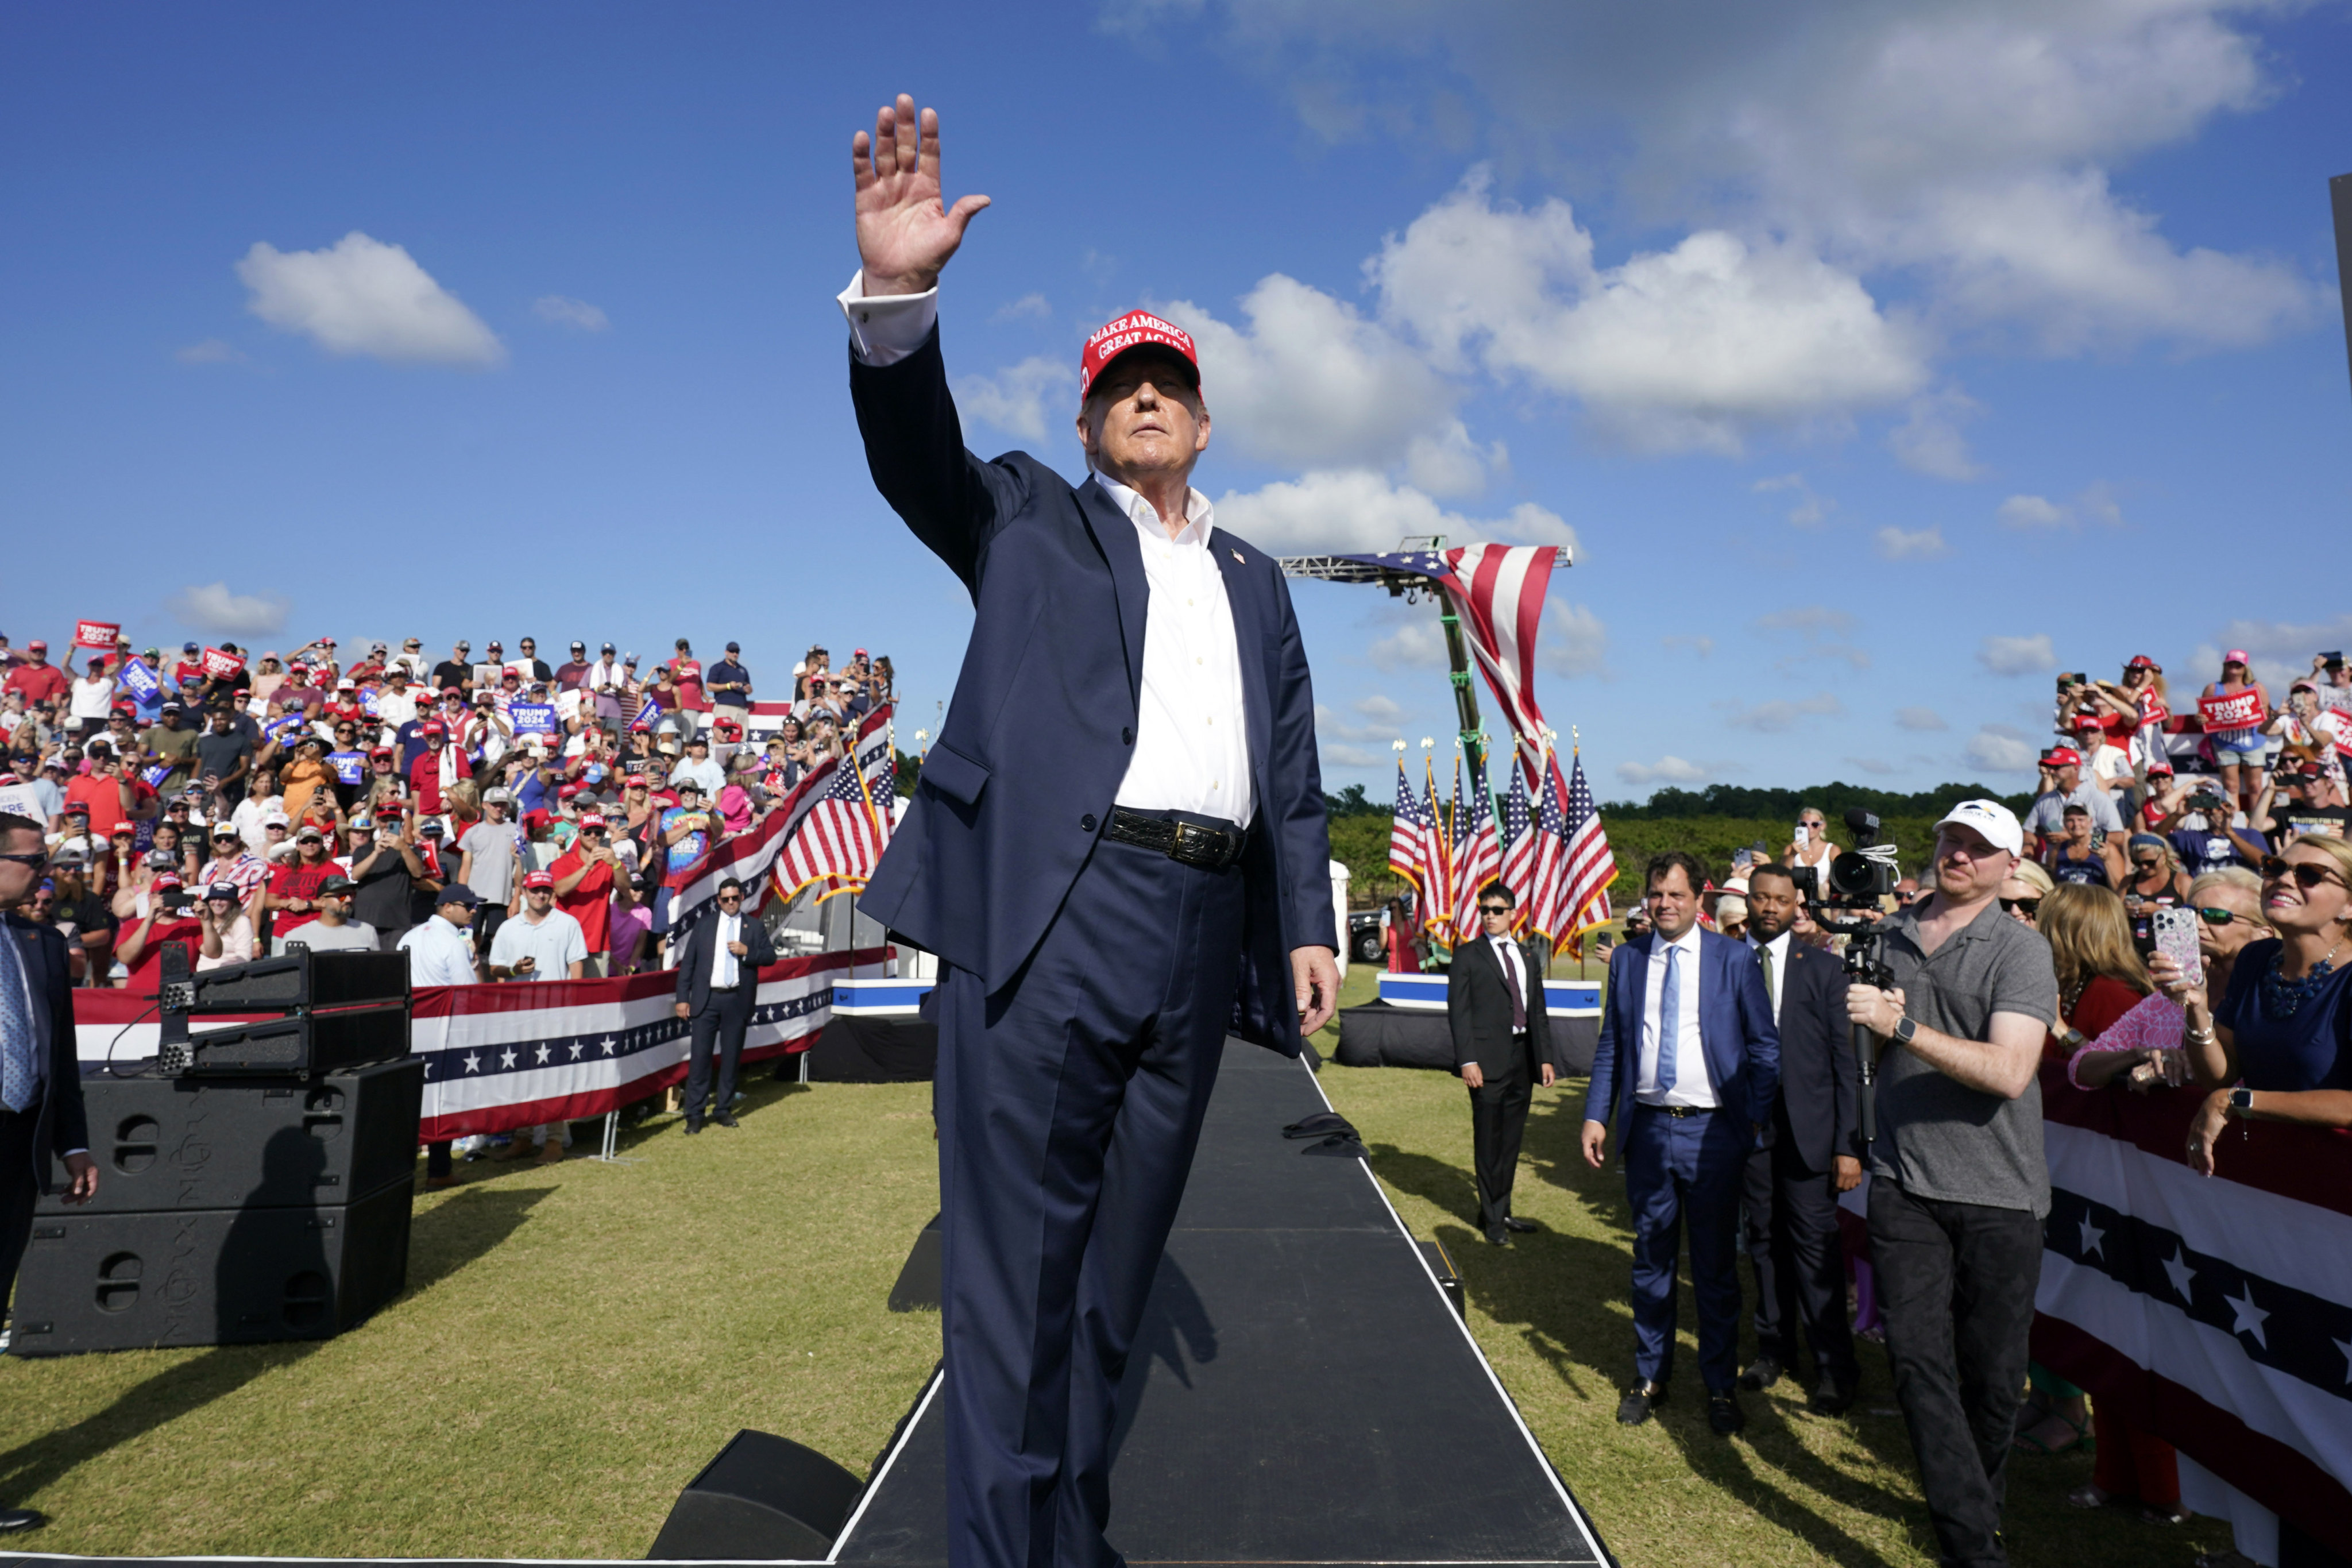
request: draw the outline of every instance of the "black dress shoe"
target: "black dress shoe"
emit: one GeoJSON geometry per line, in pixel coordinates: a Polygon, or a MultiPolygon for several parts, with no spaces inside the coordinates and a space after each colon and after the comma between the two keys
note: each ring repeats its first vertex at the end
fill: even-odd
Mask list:
{"type": "Polygon", "coordinates": [[[1516,1216],[1507,1215],[1502,1222],[1503,1227],[1511,1232],[1523,1234],[1536,1232],[1540,1228],[1536,1222],[1516,1216]]]}
{"type": "Polygon", "coordinates": [[[44,1526],[48,1521],[47,1516],[37,1510],[21,1509],[0,1509],[0,1533],[13,1533],[28,1531],[44,1526]]]}
{"type": "Polygon", "coordinates": [[[715,1124],[726,1128],[733,1129],[738,1127],[739,1123],[730,1110],[719,1110],[711,1119],[715,1124]]]}
{"type": "Polygon", "coordinates": [[[684,1131],[687,1135],[698,1134],[704,1124],[701,1118],[690,1115],[686,1118],[684,1131]]]}
{"type": "Polygon", "coordinates": [[[1818,1414],[1834,1416],[1843,1415],[1852,1405],[1856,1396],[1857,1385],[1855,1382],[1840,1380],[1824,1373],[1809,1395],[1809,1408],[1818,1414]]]}
{"type": "Polygon", "coordinates": [[[1617,1415],[1618,1423],[1628,1426],[1637,1426],[1648,1420],[1656,1408],[1664,1402],[1667,1391],[1664,1384],[1646,1381],[1634,1385],[1622,1396],[1617,1415]]]}
{"type": "Polygon", "coordinates": [[[1770,1388],[1780,1381],[1786,1369],[1778,1358],[1769,1354],[1761,1354],[1738,1377],[1738,1387],[1743,1391],[1758,1392],[1770,1388]]]}
{"type": "Polygon", "coordinates": [[[1719,1436],[1729,1436],[1744,1430],[1747,1421],[1735,1394],[1727,1392],[1709,1395],[1708,1404],[1708,1424],[1711,1431],[1719,1436]]]}
{"type": "Polygon", "coordinates": [[[1492,1246],[1507,1248],[1511,1246],[1509,1232],[1504,1226],[1496,1226],[1487,1229],[1485,1234],[1486,1241],[1492,1246]]]}

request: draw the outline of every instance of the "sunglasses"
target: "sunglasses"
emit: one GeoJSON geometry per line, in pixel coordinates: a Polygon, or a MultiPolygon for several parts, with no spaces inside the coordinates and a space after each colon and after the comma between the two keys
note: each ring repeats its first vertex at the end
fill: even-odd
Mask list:
{"type": "Polygon", "coordinates": [[[733,894],[720,894],[716,900],[722,905],[740,903],[741,900],[740,895],[733,894]]]}
{"type": "Polygon", "coordinates": [[[2142,859],[2135,858],[2132,862],[2133,866],[2143,870],[2155,868],[2161,863],[2156,858],[2142,859]]]}
{"type": "Polygon", "coordinates": [[[1999,900],[2003,912],[2011,912],[2021,910],[2030,916],[2037,913],[2042,900],[2039,897],[2016,899],[2002,897],[1999,900]]]}
{"type": "Polygon", "coordinates": [[[50,857],[45,852],[18,853],[0,854],[0,861],[14,863],[34,868],[38,868],[47,864],[50,857]]]}
{"type": "Polygon", "coordinates": [[[2325,882],[2335,882],[2340,887],[2343,883],[2326,869],[2309,863],[2290,863],[2276,855],[2263,858],[2260,867],[2262,878],[2266,881],[2281,880],[2291,875],[2301,889],[2307,890],[2315,889],[2325,882]]]}
{"type": "Polygon", "coordinates": [[[1479,907],[1482,915],[1492,917],[1507,917],[1512,911],[1510,906],[1496,905],[1483,905],[1479,907]]]}
{"type": "Polygon", "coordinates": [[[2217,927],[2225,927],[2236,921],[2244,921],[2252,925],[2260,923],[2226,908],[2213,907],[2199,907],[2195,912],[2205,923],[2217,927]]]}

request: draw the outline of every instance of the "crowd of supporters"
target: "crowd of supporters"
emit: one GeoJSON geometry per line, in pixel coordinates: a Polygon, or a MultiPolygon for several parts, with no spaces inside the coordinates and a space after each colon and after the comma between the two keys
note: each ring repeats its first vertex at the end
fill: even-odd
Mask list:
{"type": "Polygon", "coordinates": [[[160,647],[73,648],[55,661],[45,640],[0,644],[0,806],[44,825],[49,863],[26,914],[67,934],[79,984],[153,994],[163,950],[178,943],[199,969],[278,951],[288,942],[391,950],[466,889],[472,962],[478,979],[562,979],[661,967],[673,889],[719,845],[773,812],[811,767],[842,752],[861,717],[892,700],[891,661],[858,650],[835,670],[826,648],[811,647],[784,681],[759,687],[735,642],[707,665],[682,637],[669,658],[646,666],[635,653],[574,641],[553,666],[527,636],[514,645],[458,643],[437,660],[415,637],[342,647],[325,637],[282,653],[188,644],[168,662],[160,647]],[[551,942],[561,962],[520,962],[551,942]],[[523,920],[502,948],[500,927],[523,920]]]}

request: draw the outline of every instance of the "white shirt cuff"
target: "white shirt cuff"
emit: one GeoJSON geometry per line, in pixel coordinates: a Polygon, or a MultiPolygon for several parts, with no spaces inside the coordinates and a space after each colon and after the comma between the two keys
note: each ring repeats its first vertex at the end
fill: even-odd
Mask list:
{"type": "Polygon", "coordinates": [[[920,347],[937,321],[938,288],[919,294],[866,297],[862,268],[836,300],[850,327],[854,352],[861,362],[875,367],[886,366],[908,356],[920,347]]]}

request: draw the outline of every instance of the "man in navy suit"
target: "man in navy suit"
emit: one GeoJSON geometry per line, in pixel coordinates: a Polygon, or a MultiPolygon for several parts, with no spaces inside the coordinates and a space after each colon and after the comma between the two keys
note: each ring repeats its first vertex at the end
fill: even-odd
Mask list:
{"type": "Polygon", "coordinates": [[[1115,1396],[1186,1177],[1227,1034],[1291,1054],[1330,1016],[1338,984],[1328,842],[1307,660],[1278,565],[1214,525],[1208,500],[1188,483],[1212,428],[1190,336],[1139,311],[1094,333],[1081,360],[1076,433],[1092,475],[1077,488],[1026,453],[985,461],[965,450],[939,345],[937,279],[986,197],[941,203],[936,115],[903,95],[853,142],[861,271],[839,300],[851,326],[851,388],[873,478],[883,496],[972,595],[976,619],[949,713],[926,758],[914,803],[861,900],[866,910],[942,961],[936,992],[950,1562],[958,1568],[1117,1568],[1106,1535],[1115,1396]]]}
{"type": "Polygon", "coordinates": [[[1645,904],[1655,931],[1647,942],[1622,943],[1611,960],[1607,998],[1585,1109],[1581,1144],[1589,1164],[1602,1167],[1610,1122],[1620,1128],[1634,1237],[1632,1284],[1636,1381],[1620,1403],[1619,1421],[1640,1425],[1666,1396],[1675,1347],[1676,1273],[1682,1230],[1687,1225],[1697,1308],[1700,1371],[1708,1390],[1710,1429],[1727,1436],[1745,1426],[1736,1394],[1738,1322],[1742,1297],[1737,1272],[1738,1208],[1743,1168],[1770,1114],[1778,1079],[1778,1037],[1766,983],[1748,945],[1697,927],[1703,869],[1685,851],[1654,856],[1647,868],[1645,904]]]}
{"type": "MultiPolygon", "coordinates": [[[[6,910],[0,936],[0,1300],[8,1297],[29,1236],[36,1197],[48,1190],[52,1158],[60,1159],[72,1181],[65,1200],[85,1204],[98,1190],[97,1166],[89,1154],[71,1000],[70,963],[64,938],[52,928],[25,920],[16,910],[30,896],[47,862],[43,825],[31,818],[0,812],[0,910],[6,910]]],[[[26,1531],[46,1523],[45,1516],[32,1510],[0,1509],[0,1534],[26,1531]]]]}

